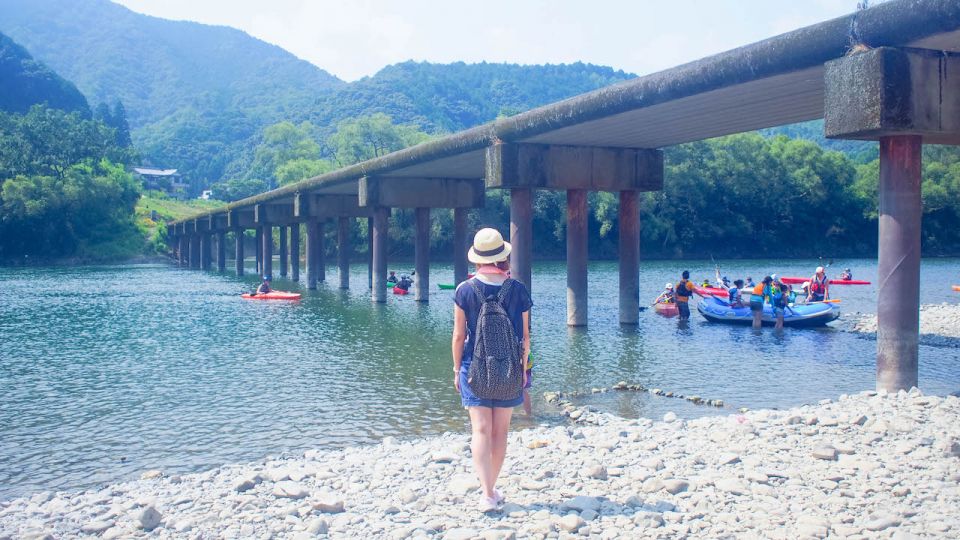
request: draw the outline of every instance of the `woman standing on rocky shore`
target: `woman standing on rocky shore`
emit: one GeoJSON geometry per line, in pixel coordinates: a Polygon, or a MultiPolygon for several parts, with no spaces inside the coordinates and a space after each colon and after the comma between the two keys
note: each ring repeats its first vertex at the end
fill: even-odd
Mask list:
{"type": "MultiPolygon", "coordinates": [[[[524,284],[508,278],[510,246],[496,229],[486,228],[477,232],[467,258],[476,265],[475,277],[460,284],[456,290],[452,351],[454,366],[454,386],[460,394],[462,405],[468,410],[472,427],[471,448],[474,466],[482,488],[479,509],[483,512],[493,511],[503,502],[504,496],[494,488],[506,455],[507,435],[514,407],[523,403],[522,389],[524,373],[530,349],[529,312],[533,302],[524,284]],[[495,297],[510,321],[506,333],[520,343],[505,343],[506,348],[520,353],[515,367],[519,370],[520,385],[507,384],[510,395],[502,399],[492,399],[478,396],[479,388],[471,388],[470,369],[473,359],[481,309],[495,297]],[[516,395],[511,394],[516,385],[516,395]]],[[[488,332],[493,326],[485,327],[483,332],[488,332]]],[[[484,343],[493,337],[485,335],[484,343]]],[[[511,377],[517,373],[510,371],[511,377]]]]}

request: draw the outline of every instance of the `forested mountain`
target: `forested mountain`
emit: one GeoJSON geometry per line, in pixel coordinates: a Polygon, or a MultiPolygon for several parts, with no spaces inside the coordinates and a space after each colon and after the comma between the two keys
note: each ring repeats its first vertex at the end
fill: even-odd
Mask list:
{"type": "Polygon", "coordinates": [[[218,181],[243,176],[250,165],[254,149],[262,140],[264,128],[279,121],[311,122],[321,140],[335,131],[338,122],[384,112],[397,123],[412,124],[432,135],[454,131],[630,78],[631,74],[593,65],[522,66],[506,64],[434,64],[407,62],[385,68],[374,76],[349,84],[275,46],[266,43],[235,29],[149,17],[104,0],[1,0],[0,30],[12,36],[38,58],[75,83],[92,103],[121,101],[126,108],[134,143],[148,164],[179,168],[197,192],[218,181]]]}
{"type": "Polygon", "coordinates": [[[36,60],[21,46],[0,32],[0,111],[15,113],[26,113],[32,105],[45,103],[53,108],[89,114],[90,110],[86,99],[74,85],[61,77],[41,62],[36,60]]]}

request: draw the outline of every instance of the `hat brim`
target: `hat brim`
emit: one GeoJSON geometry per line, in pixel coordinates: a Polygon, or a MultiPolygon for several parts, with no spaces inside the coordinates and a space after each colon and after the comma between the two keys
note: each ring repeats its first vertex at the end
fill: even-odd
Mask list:
{"type": "Polygon", "coordinates": [[[468,260],[472,263],[477,264],[492,264],[508,260],[512,247],[509,242],[504,241],[503,246],[503,250],[499,253],[489,256],[481,256],[476,253],[473,247],[470,248],[467,255],[468,260]]]}

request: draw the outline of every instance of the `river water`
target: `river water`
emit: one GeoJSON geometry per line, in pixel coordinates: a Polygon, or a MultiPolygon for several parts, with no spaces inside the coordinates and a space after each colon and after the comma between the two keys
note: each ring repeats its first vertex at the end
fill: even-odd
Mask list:
{"type": "MultiPolygon", "coordinates": [[[[243,301],[238,294],[255,286],[255,278],[189,271],[161,264],[70,268],[0,268],[0,500],[43,490],[79,489],[135,477],[148,468],[173,473],[201,470],[229,462],[250,461],[288,451],[369,443],[386,436],[419,437],[468,427],[453,386],[449,348],[453,291],[433,290],[429,306],[391,295],[384,306],[370,303],[364,264],[352,267],[352,291],[338,291],[336,269],[330,268],[328,283],[296,303],[243,301]]],[[[617,269],[614,261],[590,263],[589,329],[568,329],[565,325],[565,269],[563,263],[538,263],[534,274],[533,349],[535,357],[535,417],[515,416],[516,427],[562,421],[555,409],[538,398],[545,391],[607,387],[620,380],[726,401],[728,408],[718,409],[640,393],[609,393],[585,397],[582,402],[620,415],[658,417],[670,410],[683,417],[729,413],[733,407],[787,407],[874,386],[875,342],[833,329],[787,329],[783,334],[706,323],[696,312],[688,324],[645,311],[637,328],[622,328],[617,322],[617,269]]],[[[960,349],[921,347],[920,382],[925,392],[944,394],[960,389],[960,349]]],[[[960,302],[948,286],[960,280],[960,260],[924,260],[921,303],[960,302]]],[[[640,296],[651,299],[685,267],[697,278],[713,276],[712,262],[644,262],[640,296]]],[[[782,275],[808,275],[816,262],[737,261],[722,268],[732,278],[778,271],[782,275]]],[[[874,312],[875,286],[836,288],[844,312],[874,312]]],[[[875,280],[875,260],[842,261],[860,278],[875,280]]],[[[450,266],[434,265],[433,283],[452,281],[450,266]]],[[[274,288],[300,291],[300,285],[278,279],[274,288]]]]}

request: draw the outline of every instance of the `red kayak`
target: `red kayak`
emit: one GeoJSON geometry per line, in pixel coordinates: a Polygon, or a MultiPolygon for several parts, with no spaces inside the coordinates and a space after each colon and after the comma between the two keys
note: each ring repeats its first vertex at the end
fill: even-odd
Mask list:
{"type": "Polygon", "coordinates": [[[667,317],[674,317],[679,315],[679,310],[676,303],[671,302],[667,303],[658,303],[654,305],[655,310],[657,314],[667,317]]]}
{"type": "MultiPolygon", "coordinates": [[[[859,280],[853,280],[831,279],[827,282],[832,285],[870,285],[871,281],[859,280]]],[[[801,284],[810,280],[809,278],[791,277],[780,277],[781,281],[786,284],[801,284]]]]}
{"type": "Polygon", "coordinates": [[[407,289],[403,289],[399,287],[394,287],[392,290],[394,295],[405,295],[409,294],[409,290],[407,289]]]}
{"type": "Polygon", "coordinates": [[[726,289],[714,287],[696,287],[695,290],[698,293],[704,296],[712,296],[727,297],[729,293],[726,289]]]}
{"type": "Polygon", "coordinates": [[[296,293],[280,291],[272,291],[268,293],[251,294],[249,293],[242,294],[242,298],[246,299],[265,300],[298,300],[302,297],[300,293],[296,293]]]}

